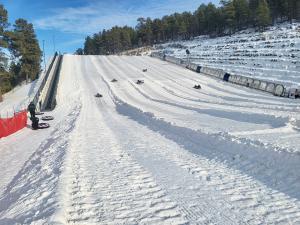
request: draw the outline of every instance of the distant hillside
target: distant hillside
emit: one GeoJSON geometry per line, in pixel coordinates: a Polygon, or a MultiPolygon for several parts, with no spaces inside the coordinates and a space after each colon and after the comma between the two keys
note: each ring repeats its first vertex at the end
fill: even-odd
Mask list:
{"type": "Polygon", "coordinates": [[[211,37],[229,35],[248,28],[254,28],[262,31],[268,26],[280,22],[288,22],[300,21],[300,0],[221,0],[219,5],[215,5],[211,3],[206,4],[202,4],[193,12],[189,12],[175,13],[170,15],[166,15],[161,18],[138,18],[136,27],[131,27],[125,26],[123,27],[115,26],[108,30],[96,31],[93,35],[86,37],[84,47],[77,50],[75,54],[98,55],[106,55],[115,54],[139,47],[152,45],[159,43],[164,43],[173,40],[189,40],[200,35],[208,35],[211,37]]]}
{"type": "Polygon", "coordinates": [[[286,83],[296,83],[300,84],[300,23],[285,23],[280,25],[270,27],[264,32],[256,32],[252,29],[241,31],[231,36],[227,36],[216,38],[210,38],[207,36],[200,36],[190,41],[179,41],[171,42],[161,45],[157,45],[156,48],[170,55],[181,58],[185,58],[186,54],[185,50],[190,48],[191,56],[191,61],[203,65],[211,67],[220,68],[232,73],[258,77],[270,80],[277,80],[286,83]]]}

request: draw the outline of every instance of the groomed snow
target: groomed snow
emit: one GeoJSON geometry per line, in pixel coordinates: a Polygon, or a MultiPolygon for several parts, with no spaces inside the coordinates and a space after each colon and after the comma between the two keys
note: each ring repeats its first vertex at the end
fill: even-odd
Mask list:
{"type": "Polygon", "coordinates": [[[57,106],[55,110],[46,114],[55,116],[50,129],[37,131],[27,128],[7,138],[0,139],[0,224],[206,224],[300,224],[300,196],[299,101],[275,97],[265,93],[218,81],[162,61],[148,57],[111,56],[78,56],[64,55],[60,80],[58,87],[57,106]],[[201,91],[191,88],[196,84],[201,84],[201,91]],[[145,80],[143,85],[136,84],[137,79],[145,80]],[[102,94],[103,98],[93,97],[98,92],[102,94]],[[114,77],[119,82],[110,82],[114,77]]]}

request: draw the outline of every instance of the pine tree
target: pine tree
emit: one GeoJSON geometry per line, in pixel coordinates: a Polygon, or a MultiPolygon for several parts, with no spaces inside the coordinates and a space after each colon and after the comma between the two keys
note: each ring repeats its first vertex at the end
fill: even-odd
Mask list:
{"type": "Polygon", "coordinates": [[[93,39],[89,36],[87,36],[85,40],[84,47],[84,54],[87,55],[93,55],[95,50],[95,47],[93,39]]]}
{"type": "Polygon", "coordinates": [[[297,19],[297,16],[299,19],[299,13],[300,15],[299,9],[300,11],[299,6],[300,8],[299,4],[299,0],[287,0],[288,16],[289,21],[291,22],[296,19],[297,19]]]}
{"type": "Polygon", "coordinates": [[[297,1],[296,4],[296,17],[297,21],[300,21],[300,1],[297,1]]]}
{"type": "Polygon", "coordinates": [[[259,4],[259,0],[249,0],[249,5],[250,15],[250,19],[251,23],[253,26],[257,26],[257,15],[256,17],[257,9],[259,4]]]}
{"type": "Polygon", "coordinates": [[[289,10],[288,9],[288,1],[286,0],[269,0],[267,1],[269,6],[273,23],[275,23],[279,18],[279,21],[283,21],[288,19],[289,10]]]}
{"type": "Polygon", "coordinates": [[[12,86],[10,81],[11,79],[10,75],[7,70],[8,70],[8,58],[3,50],[7,48],[8,46],[7,37],[7,29],[9,25],[8,22],[8,13],[6,9],[5,9],[3,5],[0,5],[0,97],[2,92],[3,93],[4,93],[10,90],[11,90],[12,86]]]}
{"type": "Polygon", "coordinates": [[[235,9],[235,19],[238,29],[241,29],[247,27],[249,21],[250,11],[249,6],[247,0],[233,0],[233,4],[235,9]]]}
{"type": "Polygon", "coordinates": [[[1,6],[0,4],[0,73],[2,73],[7,67],[8,60],[5,54],[2,49],[8,47],[8,43],[6,39],[7,31],[8,30],[6,30],[9,24],[8,23],[8,15],[7,11],[2,4],[1,6]]]}
{"type": "Polygon", "coordinates": [[[19,81],[27,80],[25,81],[33,80],[37,78],[40,71],[40,65],[42,52],[41,52],[32,24],[23,19],[17,19],[15,22],[13,31],[9,33],[10,39],[10,49],[15,58],[15,60],[21,67],[19,74],[15,74],[18,78],[19,81]]]}
{"type": "Polygon", "coordinates": [[[201,4],[199,8],[195,11],[194,15],[196,18],[196,19],[198,26],[198,34],[201,35],[206,33],[206,25],[205,27],[206,21],[205,15],[206,7],[208,7],[204,4],[201,4]]]}
{"type": "Polygon", "coordinates": [[[228,1],[222,0],[221,2],[224,8],[224,12],[226,20],[226,22],[229,28],[231,34],[232,33],[235,31],[236,25],[236,10],[234,4],[234,2],[232,0],[228,1]]]}
{"type": "Polygon", "coordinates": [[[74,54],[77,55],[83,55],[84,53],[83,49],[82,48],[78,48],[75,52],[74,54]]]}
{"type": "Polygon", "coordinates": [[[154,19],[152,25],[152,31],[154,43],[158,43],[160,41],[164,39],[164,33],[162,21],[159,19],[154,19]]]}
{"type": "Polygon", "coordinates": [[[130,49],[132,46],[131,41],[130,34],[127,29],[126,27],[120,30],[120,35],[121,49],[122,51],[130,49]]]}
{"type": "Polygon", "coordinates": [[[263,30],[264,30],[266,26],[270,25],[271,22],[270,11],[267,3],[266,0],[260,0],[259,3],[256,14],[257,18],[257,22],[260,29],[263,30]]]}
{"type": "Polygon", "coordinates": [[[218,21],[214,19],[218,17],[218,11],[215,5],[211,3],[209,3],[206,8],[205,13],[205,24],[207,32],[211,35],[215,35],[217,32],[218,25],[218,21]]]}

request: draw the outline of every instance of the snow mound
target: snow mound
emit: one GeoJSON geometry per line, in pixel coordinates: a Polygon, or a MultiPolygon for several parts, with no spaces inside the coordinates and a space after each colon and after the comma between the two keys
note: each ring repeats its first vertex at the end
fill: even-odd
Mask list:
{"type": "Polygon", "coordinates": [[[289,123],[292,127],[294,129],[298,131],[300,131],[300,120],[292,117],[291,119],[290,117],[289,123]]]}

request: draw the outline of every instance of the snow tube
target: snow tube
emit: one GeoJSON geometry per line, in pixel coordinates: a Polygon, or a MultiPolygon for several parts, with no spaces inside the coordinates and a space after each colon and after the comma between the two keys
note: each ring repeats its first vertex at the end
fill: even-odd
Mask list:
{"type": "Polygon", "coordinates": [[[274,95],[277,96],[283,96],[284,94],[284,86],[280,84],[276,85],[276,86],[274,90],[274,95]]]}
{"type": "Polygon", "coordinates": [[[230,74],[229,73],[225,73],[223,79],[224,81],[228,82],[229,80],[230,74]]]}
{"type": "Polygon", "coordinates": [[[136,84],[143,84],[145,82],[142,80],[137,80],[136,84]]]}
{"type": "Polygon", "coordinates": [[[51,126],[47,123],[39,123],[38,125],[38,129],[45,129],[50,127],[51,126]]]}
{"type": "Polygon", "coordinates": [[[103,97],[101,94],[98,93],[94,96],[98,98],[103,97]]]}
{"type": "Polygon", "coordinates": [[[45,116],[41,118],[43,121],[49,121],[54,119],[54,117],[52,116],[45,116]]]}
{"type": "Polygon", "coordinates": [[[259,89],[261,81],[259,80],[254,80],[254,81],[251,86],[253,87],[251,88],[258,89],[259,89]]]}
{"type": "Polygon", "coordinates": [[[274,83],[269,83],[267,86],[266,91],[270,93],[274,93],[275,85],[274,83]]]}
{"type": "Polygon", "coordinates": [[[262,81],[259,88],[260,90],[265,91],[267,87],[267,83],[263,81],[262,81]]]}

